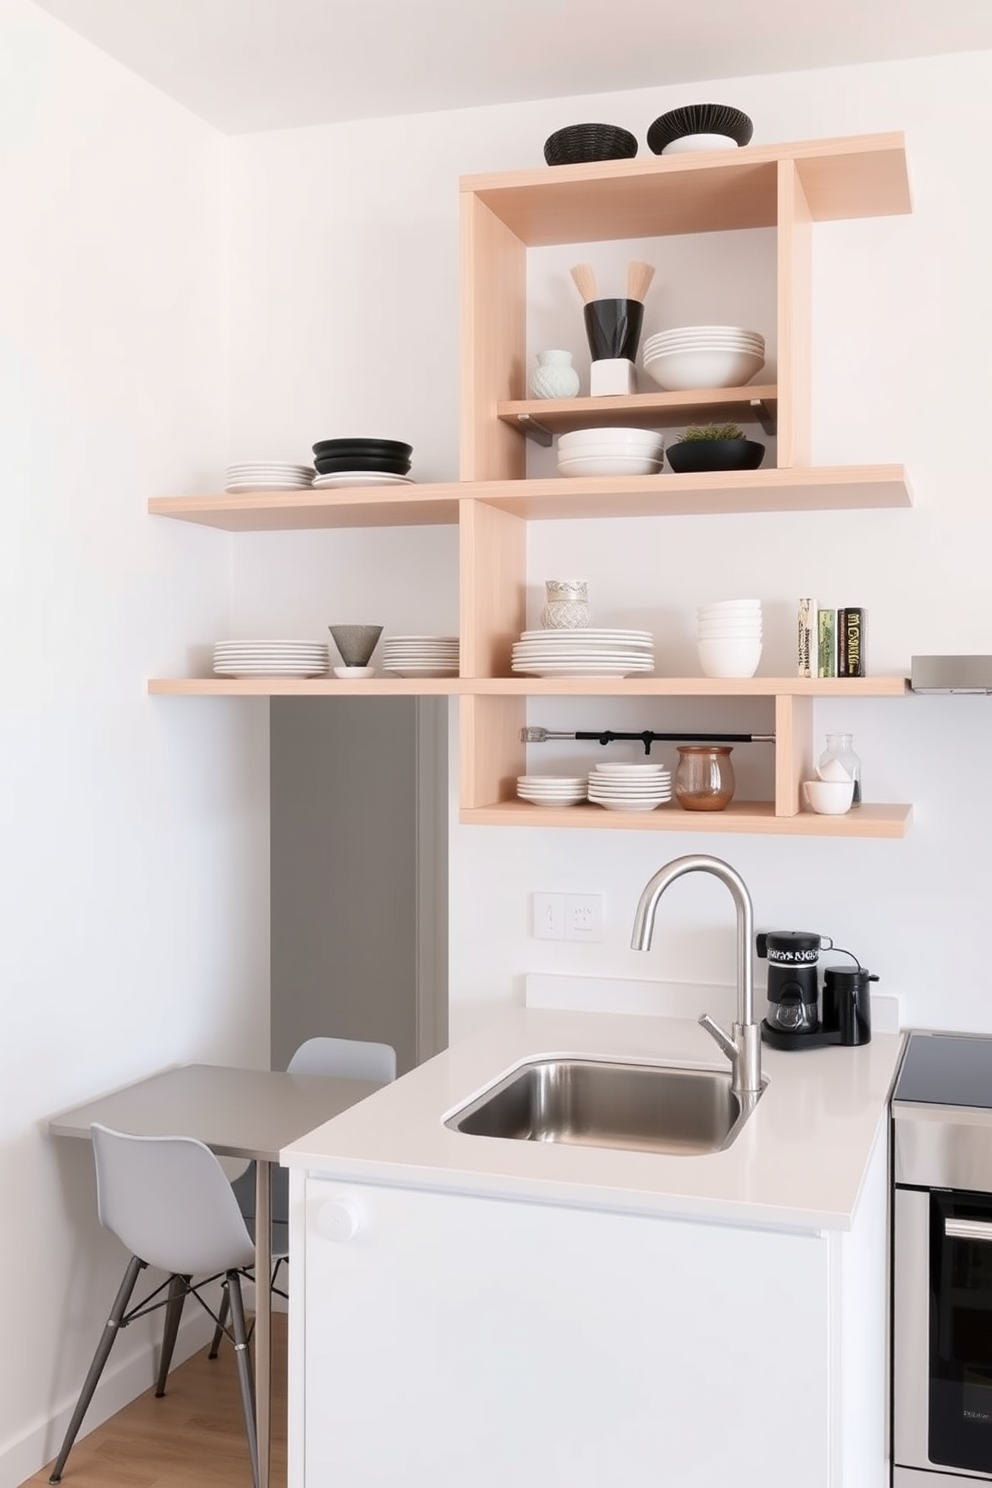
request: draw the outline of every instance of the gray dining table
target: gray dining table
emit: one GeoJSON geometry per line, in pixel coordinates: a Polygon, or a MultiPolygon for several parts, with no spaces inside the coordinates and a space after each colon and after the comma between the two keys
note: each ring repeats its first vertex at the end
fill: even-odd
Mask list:
{"type": "MultiPolygon", "coordinates": [[[[90,1138],[90,1125],[95,1122],[132,1135],[147,1136],[179,1135],[196,1137],[218,1155],[256,1161],[256,1216],[271,1215],[271,1169],[278,1164],[281,1149],[380,1088],[377,1083],[331,1077],[222,1066],[197,1064],[171,1067],[65,1111],[49,1119],[48,1130],[54,1136],[90,1138]]],[[[271,1223],[255,1223],[256,1303],[254,1357],[260,1488],[268,1488],[270,1472],[271,1416],[271,1223]]]]}

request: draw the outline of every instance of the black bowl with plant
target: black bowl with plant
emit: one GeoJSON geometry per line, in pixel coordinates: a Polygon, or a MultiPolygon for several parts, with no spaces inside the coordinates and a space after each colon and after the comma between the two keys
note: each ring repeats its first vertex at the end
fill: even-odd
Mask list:
{"type": "Polygon", "coordinates": [[[688,426],[679,441],[667,447],[666,455],[673,471],[680,473],[760,468],[765,453],[765,445],[745,438],[740,426],[734,423],[688,426]]]}

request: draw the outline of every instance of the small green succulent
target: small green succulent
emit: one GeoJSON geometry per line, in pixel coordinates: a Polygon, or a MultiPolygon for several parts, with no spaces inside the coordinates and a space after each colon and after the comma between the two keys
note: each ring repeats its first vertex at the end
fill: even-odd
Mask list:
{"type": "Polygon", "coordinates": [[[683,441],[714,440],[735,440],[745,438],[742,428],[736,423],[721,424],[693,425],[686,428],[682,436],[683,441]]]}

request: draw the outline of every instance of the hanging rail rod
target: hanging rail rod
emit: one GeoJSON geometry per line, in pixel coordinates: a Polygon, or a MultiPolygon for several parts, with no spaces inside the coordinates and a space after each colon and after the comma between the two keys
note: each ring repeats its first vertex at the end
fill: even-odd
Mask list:
{"type": "Polygon", "coordinates": [[[570,732],[549,730],[539,726],[528,726],[521,729],[520,738],[523,743],[542,743],[553,740],[582,740],[595,741],[604,746],[617,741],[636,741],[642,743],[646,755],[650,755],[651,743],[658,742],[729,744],[740,743],[775,743],[775,733],[700,733],[643,731],[639,732],[620,732],[611,730],[570,732]]]}

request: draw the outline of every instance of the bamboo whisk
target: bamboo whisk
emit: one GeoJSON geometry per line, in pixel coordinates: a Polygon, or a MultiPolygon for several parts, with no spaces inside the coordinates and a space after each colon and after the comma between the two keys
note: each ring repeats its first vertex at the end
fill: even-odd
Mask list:
{"type": "Polygon", "coordinates": [[[580,263],[571,268],[570,273],[584,303],[588,304],[595,300],[597,295],[595,276],[591,263],[580,263]]]}
{"type": "Polygon", "coordinates": [[[652,281],[655,271],[654,267],[646,262],[638,261],[633,261],[628,264],[627,281],[627,298],[643,303],[645,297],[652,281]]]}

